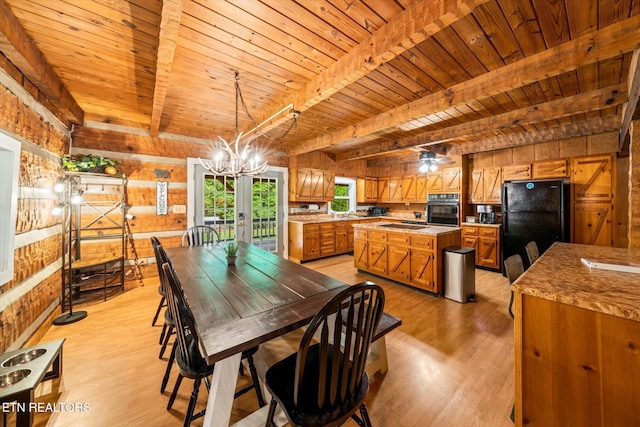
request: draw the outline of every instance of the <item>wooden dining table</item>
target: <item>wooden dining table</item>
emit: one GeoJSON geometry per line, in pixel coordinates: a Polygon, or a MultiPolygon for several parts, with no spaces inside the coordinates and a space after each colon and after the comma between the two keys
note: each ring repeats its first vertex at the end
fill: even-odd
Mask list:
{"type": "Polygon", "coordinates": [[[204,422],[205,426],[228,426],[230,418],[242,352],[306,325],[325,303],[348,285],[342,282],[282,258],[245,242],[239,242],[239,248],[235,265],[227,265],[223,244],[172,248],[166,250],[172,263],[194,317],[203,355],[209,364],[216,364],[208,399],[204,422]]]}

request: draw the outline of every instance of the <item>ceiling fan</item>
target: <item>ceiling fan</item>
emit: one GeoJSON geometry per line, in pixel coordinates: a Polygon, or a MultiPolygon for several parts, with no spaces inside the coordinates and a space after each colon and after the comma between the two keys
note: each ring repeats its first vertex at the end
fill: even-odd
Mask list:
{"type": "Polygon", "coordinates": [[[438,165],[442,165],[455,163],[454,161],[446,157],[436,157],[436,153],[429,151],[421,151],[419,158],[419,172],[423,173],[436,171],[438,165]]]}

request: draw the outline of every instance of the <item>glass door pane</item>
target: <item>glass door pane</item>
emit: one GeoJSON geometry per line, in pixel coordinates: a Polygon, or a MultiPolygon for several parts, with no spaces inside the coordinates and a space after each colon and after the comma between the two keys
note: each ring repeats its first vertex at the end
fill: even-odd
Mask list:
{"type": "Polygon", "coordinates": [[[236,205],[236,181],[234,177],[218,176],[206,174],[204,176],[203,206],[204,212],[204,224],[211,226],[218,232],[222,241],[226,241],[235,240],[236,236],[235,231],[236,205]]]}
{"type": "Polygon", "coordinates": [[[277,178],[253,177],[252,188],[252,203],[251,207],[252,217],[252,244],[270,252],[277,252],[278,229],[277,224],[278,193],[277,190],[277,178]]]}

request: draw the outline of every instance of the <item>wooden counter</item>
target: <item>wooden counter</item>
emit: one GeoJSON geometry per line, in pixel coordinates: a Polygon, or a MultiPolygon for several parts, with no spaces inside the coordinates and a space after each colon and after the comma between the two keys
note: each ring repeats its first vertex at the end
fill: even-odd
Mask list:
{"type": "Polygon", "coordinates": [[[459,246],[461,241],[461,233],[460,228],[439,226],[414,226],[402,224],[396,224],[407,228],[396,228],[388,227],[389,222],[375,222],[354,225],[354,266],[362,270],[427,291],[441,295],[443,291],[443,262],[442,249],[451,246],[459,246]]]}
{"type": "Polygon", "coordinates": [[[515,321],[515,418],[517,426],[587,425],[594,426],[618,426],[637,425],[640,411],[640,285],[640,275],[606,270],[592,269],[581,263],[581,257],[602,262],[640,264],[640,251],[607,247],[556,243],[513,284],[515,321]]]}

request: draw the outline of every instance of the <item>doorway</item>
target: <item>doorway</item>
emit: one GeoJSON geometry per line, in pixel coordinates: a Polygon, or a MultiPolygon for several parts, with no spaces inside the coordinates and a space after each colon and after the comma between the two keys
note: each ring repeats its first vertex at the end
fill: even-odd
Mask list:
{"type": "Polygon", "coordinates": [[[285,199],[287,192],[287,168],[270,167],[268,171],[258,176],[228,177],[214,175],[203,167],[198,160],[189,158],[188,163],[188,197],[187,210],[189,227],[198,224],[208,224],[217,230],[223,241],[237,240],[246,242],[283,257],[287,256],[286,244],[288,233],[285,199]]]}

